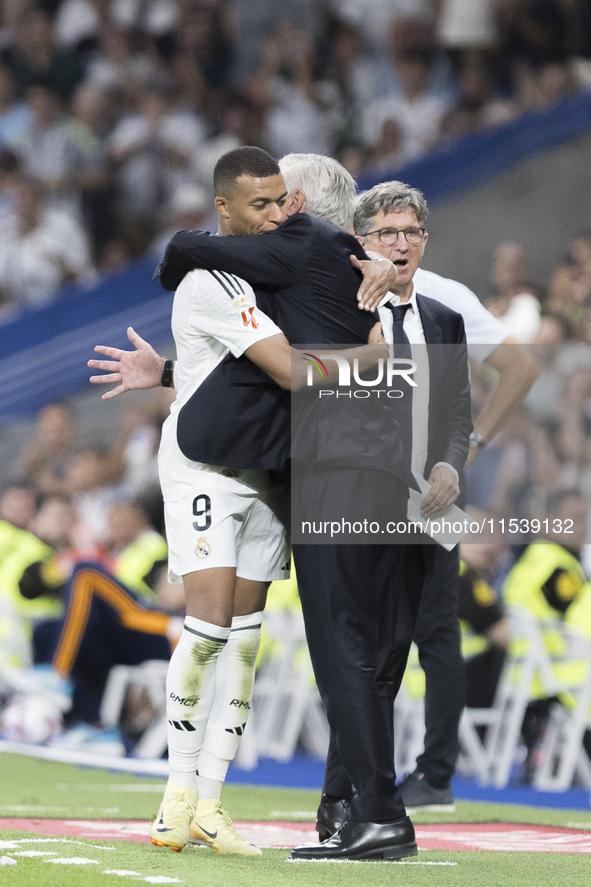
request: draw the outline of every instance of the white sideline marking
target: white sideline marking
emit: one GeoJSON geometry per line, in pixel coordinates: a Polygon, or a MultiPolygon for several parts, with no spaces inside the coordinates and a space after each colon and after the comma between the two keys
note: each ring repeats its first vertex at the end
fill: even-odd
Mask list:
{"type": "Polygon", "coordinates": [[[580,829],[584,829],[591,830],[591,822],[590,821],[582,823],[572,822],[568,822],[566,825],[567,828],[580,829]]]}
{"type": "Polygon", "coordinates": [[[46,851],[29,850],[25,851],[19,851],[13,854],[14,856],[21,857],[36,857],[55,856],[58,854],[54,851],[46,851]]]}
{"type": "Polygon", "coordinates": [[[99,792],[130,793],[163,793],[166,787],[167,783],[163,782],[156,783],[112,784],[97,784],[93,783],[87,784],[83,784],[79,787],[81,791],[94,793],[99,792]]]}
{"type": "MultiPolygon", "coordinates": [[[[74,844],[85,847],[89,844],[69,838],[26,838],[24,839],[20,839],[14,844],[33,843],[51,843],[74,844]]],[[[114,851],[117,848],[110,846],[105,846],[93,844],[93,849],[98,849],[114,851]]]]}
{"type": "MultiPolygon", "coordinates": [[[[18,850],[13,856],[34,858],[51,856],[56,858],[43,858],[44,862],[61,865],[75,865],[79,866],[95,864],[99,864],[98,860],[82,857],[57,857],[56,851],[42,850],[18,850]]],[[[67,838],[25,838],[12,841],[0,841],[0,848],[14,850],[23,844],[32,843],[54,843],[78,845],[95,849],[116,850],[112,847],[85,843],[67,838]]],[[[104,870],[103,874],[137,878],[151,884],[179,884],[183,883],[180,879],[166,876],[144,876],[139,872],[128,870],[114,870],[104,870]]],[[[17,865],[17,860],[7,856],[0,856],[0,865],[17,865]]]]}
{"type": "Polygon", "coordinates": [[[288,858],[285,862],[294,863],[316,863],[339,864],[369,864],[388,865],[392,864],[409,865],[444,866],[457,866],[458,862],[446,861],[435,861],[437,862],[421,861],[393,860],[361,860],[339,859],[296,859],[288,858]]]}
{"type": "Polygon", "coordinates": [[[395,860],[393,864],[408,865],[415,865],[438,866],[457,866],[459,862],[451,861],[422,861],[400,860],[395,860]]]}
{"type": "Polygon", "coordinates": [[[275,810],[270,813],[271,818],[276,819],[300,819],[308,821],[316,819],[316,811],[279,811],[275,810]]]}
{"type": "Polygon", "coordinates": [[[183,883],[177,878],[172,878],[164,876],[149,876],[142,879],[143,881],[154,884],[177,883],[183,883]]]}
{"type": "Polygon", "coordinates": [[[4,804],[0,806],[0,810],[10,812],[31,812],[35,813],[48,812],[67,812],[71,809],[68,807],[49,806],[29,805],[14,805],[4,804]]]}
{"type": "Polygon", "coordinates": [[[76,865],[99,864],[99,861],[87,858],[77,857],[67,857],[69,858],[46,859],[45,862],[54,864],[71,865],[76,865]]]}
{"type": "MultiPolygon", "coordinates": [[[[44,806],[36,805],[0,805],[0,810],[9,813],[31,813],[35,814],[52,813],[70,813],[71,807],[44,806]]],[[[120,812],[120,808],[116,807],[111,808],[97,807],[83,807],[82,810],[87,813],[97,813],[102,815],[107,814],[116,814],[120,812]]]]}

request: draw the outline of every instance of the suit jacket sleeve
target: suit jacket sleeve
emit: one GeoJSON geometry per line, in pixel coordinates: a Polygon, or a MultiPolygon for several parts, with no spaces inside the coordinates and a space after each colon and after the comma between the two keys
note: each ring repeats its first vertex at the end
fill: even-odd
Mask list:
{"type": "Polygon", "coordinates": [[[168,244],[163,261],[155,272],[155,277],[159,276],[161,284],[166,290],[175,290],[187,272],[195,268],[224,271],[244,278],[255,288],[279,289],[293,285],[306,271],[312,256],[313,236],[311,218],[300,213],[289,218],[276,230],[259,235],[239,236],[212,236],[207,233],[186,230],[178,232],[168,244]]]}
{"type": "Polygon", "coordinates": [[[446,446],[446,452],[440,461],[449,462],[460,474],[463,469],[469,450],[469,436],[473,429],[471,414],[470,381],[469,375],[468,356],[463,317],[457,316],[455,337],[448,340],[457,343],[449,349],[451,357],[449,378],[451,389],[451,393],[447,423],[446,446]]]}

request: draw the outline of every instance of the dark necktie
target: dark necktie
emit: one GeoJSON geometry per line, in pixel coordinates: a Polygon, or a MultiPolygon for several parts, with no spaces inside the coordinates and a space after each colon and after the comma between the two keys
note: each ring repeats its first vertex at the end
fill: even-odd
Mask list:
{"type": "MultiPolygon", "coordinates": [[[[399,305],[393,305],[390,301],[386,305],[392,313],[393,319],[393,341],[394,345],[403,346],[411,346],[403,325],[407,310],[411,307],[410,303],[399,305]]],[[[410,358],[411,354],[410,347],[404,348],[399,347],[395,349],[395,356],[399,357],[410,358]]]]}
{"type": "MultiPolygon", "coordinates": [[[[397,419],[400,429],[400,434],[406,458],[410,461],[412,456],[412,389],[403,381],[398,388],[403,391],[403,397],[392,402],[397,404],[397,419]]],[[[391,310],[393,318],[393,330],[394,358],[412,359],[412,355],[410,343],[403,326],[406,313],[411,307],[410,303],[399,305],[393,305],[390,301],[385,305],[391,310]]]]}

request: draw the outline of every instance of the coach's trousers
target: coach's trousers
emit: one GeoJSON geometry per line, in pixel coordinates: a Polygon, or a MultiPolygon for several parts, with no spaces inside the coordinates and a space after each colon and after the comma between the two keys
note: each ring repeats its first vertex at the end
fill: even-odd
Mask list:
{"type": "Polygon", "coordinates": [[[349,790],[331,792],[337,796],[351,798],[350,816],[356,821],[385,822],[405,816],[405,809],[395,783],[391,719],[398,672],[403,672],[412,634],[414,606],[409,603],[408,589],[421,586],[421,560],[404,561],[404,546],[378,545],[296,545],[293,551],[311,659],[331,729],[333,752],[342,767],[342,781],[349,790]]]}

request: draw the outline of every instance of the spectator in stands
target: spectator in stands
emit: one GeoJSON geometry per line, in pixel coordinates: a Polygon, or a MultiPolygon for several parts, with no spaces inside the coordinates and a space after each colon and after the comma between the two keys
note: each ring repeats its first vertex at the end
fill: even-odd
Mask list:
{"type": "Polygon", "coordinates": [[[38,491],[46,494],[63,493],[65,489],[65,479],[70,464],[74,456],[77,433],[77,424],[75,414],[71,406],[64,402],[49,403],[39,411],[35,428],[31,440],[26,443],[21,455],[24,476],[30,479],[38,491]]]}
{"type": "Polygon", "coordinates": [[[110,139],[109,151],[111,159],[116,165],[120,204],[119,209],[122,232],[138,254],[145,250],[152,238],[156,221],[176,188],[191,181],[193,154],[205,135],[199,116],[178,107],[170,81],[158,79],[153,81],[144,88],[138,103],[137,111],[124,117],[115,128],[110,139]]]}
{"type": "Polygon", "coordinates": [[[566,62],[570,50],[568,28],[568,16],[566,5],[560,0],[513,0],[499,4],[497,15],[498,40],[500,48],[498,52],[499,70],[505,74],[505,87],[521,95],[522,107],[528,107],[531,103],[531,84],[536,72],[545,64],[566,62]]]}
{"type": "Polygon", "coordinates": [[[412,2],[398,2],[391,0],[330,0],[331,7],[337,19],[359,29],[363,42],[371,56],[388,64],[393,50],[395,55],[401,50],[420,47],[424,49],[425,43],[432,46],[433,28],[432,3],[428,0],[412,0],[412,2]]]}
{"type": "Polygon", "coordinates": [[[211,203],[208,192],[199,185],[188,184],[179,187],[173,194],[169,207],[169,214],[165,220],[165,227],[158,234],[150,246],[150,252],[159,259],[163,257],[165,249],[169,241],[176,232],[185,229],[206,229],[206,221],[211,215],[211,203]]]}
{"type": "Polygon", "coordinates": [[[454,56],[473,51],[493,50],[496,38],[495,21],[496,7],[500,4],[495,0],[478,0],[474,2],[470,0],[442,0],[438,3],[439,11],[437,22],[437,29],[438,41],[442,47],[454,56]]]}
{"type": "Polygon", "coordinates": [[[229,85],[230,66],[232,58],[232,30],[229,19],[229,9],[226,3],[186,3],[179,3],[179,22],[172,39],[172,71],[176,82],[189,105],[198,108],[204,113],[214,115],[222,103],[224,92],[229,85]]]}
{"type": "Polygon", "coordinates": [[[9,67],[0,64],[0,148],[8,147],[18,140],[30,122],[31,116],[31,110],[25,103],[16,99],[16,90],[14,77],[9,67]]]}
{"type": "Polygon", "coordinates": [[[384,122],[391,118],[398,122],[402,132],[401,156],[406,161],[413,159],[429,151],[437,141],[443,117],[449,105],[449,100],[430,91],[429,85],[432,63],[432,58],[428,53],[420,51],[409,51],[395,59],[394,64],[401,88],[401,95],[388,97],[374,101],[367,107],[364,117],[364,138],[367,144],[376,145],[379,140],[384,122]]]}
{"type": "Polygon", "coordinates": [[[513,336],[523,343],[529,343],[534,340],[540,325],[541,304],[535,293],[530,264],[524,249],[520,244],[512,242],[503,242],[496,247],[492,276],[497,293],[492,299],[487,301],[487,306],[507,327],[513,336]]]}
{"type": "Polygon", "coordinates": [[[548,304],[552,311],[563,316],[579,329],[585,318],[585,308],[591,296],[591,237],[584,234],[572,240],[569,246],[569,254],[566,263],[557,268],[552,275],[548,304]]]}
{"type": "Polygon", "coordinates": [[[33,113],[32,119],[14,147],[21,157],[25,173],[44,185],[47,196],[53,207],[81,216],[80,189],[93,186],[100,174],[100,159],[98,142],[92,131],[80,121],[76,121],[67,113],[66,108],[57,91],[41,83],[30,86],[27,92],[27,99],[33,113]]]}
{"type": "Polygon", "coordinates": [[[394,169],[400,168],[407,158],[404,147],[404,131],[395,117],[388,117],[383,121],[379,139],[372,151],[368,152],[371,159],[367,165],[367,173],[388,175],[394,169]]]}
{"type": "Polygon", "coordinates": [[[277,156],[304,151],[310,151],[322,154],[333,153],[336,142],[336,135],[341,126],[341,112],[338,91],[334,83],[317,75],[317,59],[314,44],[306,32],[287,23],[282,23],[266,41],[262,68],[251,83],[250,95],[256,86],[260,101],[266,105],[264,139],[271,152],[277,156]]]}
{"type": "Polygon", "coordinates": [[[41,7],[30,6],[24,8],[12,31],[12,42],[5,52],[5,60],[13,72],[19,89],[23,94],[35,83],[43,82],[51,89],[56,91],[63,100],[68,100],[84,77],[84,69],[81,57],[76,49],[60,50],[56,45],[53,25],[49,12],[41,7]]]}
{"type": "Polygon", "coordinates": [[[535,107],[546,108],[556,104],[571,95],[575,92],[576,84],[567,62],[549,62],[541,67],[536,73],[531,84],[531,104],[535,107]]]}
{"type": "Polygon", "coordinates": [[[137,98],[138,91],[156,71],[157,63],[143,47],[137,45],[133,38],[133,34],[118,27],[108,19],[100,25],[94,49],[90,52],[86,70],[85,85],[91,85],[101,89],[109,90],[115,101],[124,104],[129,104],[137,98]]]}
{"type": "Polygon", "coordinates": [[[148,605],[156,605],[157,598],[155,592],[160,578],[167,565],[167,546],[164,539],[152,524],[140,500],[120,503],[109,510],[106,566],[117,578],[136,594],[139,600],[148,605]]]}
{"type": "Polygon", "coordinates": [[[372,54],[368,53],[361,34],[361,28],[346,21],[336,19],[332,25],[330,54],[326,71],[327,75],[336,85],[343,108],[344,120],[340,138],[343,143],[360,143],[362,135],[362,112],[366,105],[376,97],[383,85],[380,81],[381,68],[372,54]]]}
{"type": "Polygon", "coordinates": [[[107,157],[107,141],[114,122],[113,110],[107,90],[91,85],[83,85],[76,92],[72,101],[72,120],[79,137],[80,144],[87,147],[87,161],[76,177],[80,192],[83,217],[91,238],[95,258],[100,256],[107,242],[117,236],[114,206],[115,194],[112,176],[107,157]]]}
{"type": "Polygon", "coordinates": [[[115,490],[111,484],[109,454],[106,448],[95,446],[80,450],[69,464],[65,475],[64,489],[71,497],[77,511],[79,522],[76,534],[78,544],[94,542],[105,543],[108,533],[108,512],[115,502],[115,490]]]}
{"type": "Polygon", "coordinates": [[[234,35],[232,50],[232,68],[231,75],[234,88],[247,81],[260,67],[264,54],[264,44],[267,37],[282,23],[287,23],[305,31],[309,38],[318,43],[322,39],[325,16],[326,4],[317,0],[291,0],[287,2],[279,3],[275,0],[259,0],[255,3],[250,0],[227,0],[220,4],[227,15],[231,15],[231,24],[234,35]]]}
{"type": "Polygon", "coordinates": [[[67,283],[92,284],[96,279],[96,273],[92,266],[88,244],[79,224],[67,213],[50,208],[45,198],[42,186],[34,181],[23,178],[16,188],[15,210],[7,217],[4,228],[4,236],[0,245],[0,288],[14,301],[25,307],[39,307],[52,301],[60,287],[67,283]]]}
{"type": "Polygon", "coordinates": [[[513,101],[499,97],[487,59],[483,54],[471,53],[463,56],[460,62],[459,75],[460,94],[456,102],[443,118],[441,128],[441,134],[444,140],[449,141],[464,137],[483,129],[500,125],[514,118],[517,113],[517,108],[513,101]]]}
{"type": "MultiPolygon", "coordinates": [[[[213,191],[212,184],[214,167],[223,154],[242,145],[258,145],[262,143],[262,132],[264,121],[264,108],[244,92],[232,92],[228,96],[221,113],[221,119],[218,130],[198,147],[194,155],[194,179],[209,195],[210,204],[213,208],[213,191]]],[[[217,225],[217,216],[213,223],[217,225]]]]}
{"type": "Polygon", "coordinates": [[[27,529],[36,511],[36,504],[35,491],[29,486],[24,484],[22,485],[11,485],[5,490],[0,497],[0,521],[9,522],[12,526],[22,529],[27,529]]]}
{"type": "Polygon", "coordinates": [[[0,224],[4,224],[5,219],[10,216],[14,210],[16,189],[22,178],[22,162],[16,153],[8,148],[0,149],[0,224]]]}

